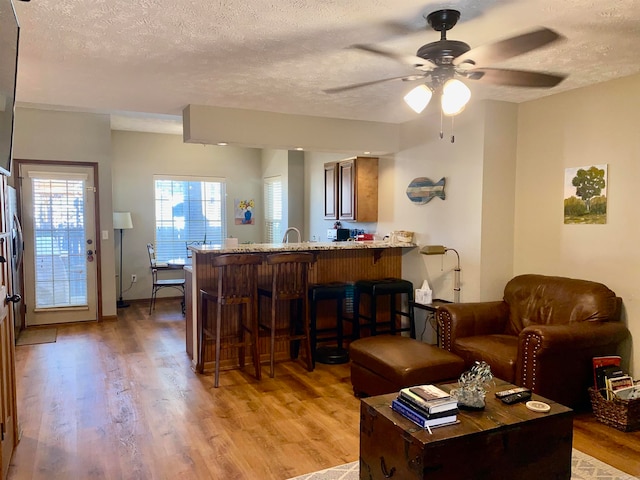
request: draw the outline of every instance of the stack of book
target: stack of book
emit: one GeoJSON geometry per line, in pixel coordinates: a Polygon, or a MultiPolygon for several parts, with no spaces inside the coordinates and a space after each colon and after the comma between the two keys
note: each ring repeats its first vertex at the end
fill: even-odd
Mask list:
{"type": "Polygon", "coordinates": [[[602,395],[609,400],[612,400],[614,396],[625,398],[635,389],[633,378],[625,373],[621,366],[621,357],[617,355],[593,357],[594,380],[595,388],[601,391],[602,395]]]}
{"type": "Polygon", "coordinates": [[[429,430],[433,427],[441,426],[456,423],[457,419],[458,407],[457,400],[449,395],[448,393],[434,385],[429,384],[410,387],[401,389],[397,397],[392,400],[391,407],[392,409],[423,428],[429,430]]]}

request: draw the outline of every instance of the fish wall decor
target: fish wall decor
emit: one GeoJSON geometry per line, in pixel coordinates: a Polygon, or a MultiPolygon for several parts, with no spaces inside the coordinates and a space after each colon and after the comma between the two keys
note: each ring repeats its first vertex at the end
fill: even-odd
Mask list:
{"type": "Polygon", "coordinates": [[[445,177],[441,178],[438,182],[434,183],[431,179],[424,177],[418,177],[411,181],[411,182],[407,188],[406,193],[408,197],[413,203],[420,204],[425,204],[432,200],[435,196],[445,201],[445,177]]]}

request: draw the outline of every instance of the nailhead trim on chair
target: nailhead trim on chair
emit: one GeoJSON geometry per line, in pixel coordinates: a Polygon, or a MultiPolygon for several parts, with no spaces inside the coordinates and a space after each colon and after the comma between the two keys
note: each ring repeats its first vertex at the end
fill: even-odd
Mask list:
{"type": "Polygon", "coordinates": [[[529,334],[525,337],[524,346],[523,364],[522,377],[522,384],[535,391],[537,366],[537,357],[536,352],[540,345],[540,339],[537,335],[529,334]],[[530,381],[528,382],[529,377],[530,377],[530,381]]]}
{"type": "Polygon", "coordinates": [[[451,327],[452,323],[450,313],[443,311],[437,311],[437,320],[439,324],[440,336],[440,344],[442,348],[448,351],[452,351],[451,336],[451,327]]]}

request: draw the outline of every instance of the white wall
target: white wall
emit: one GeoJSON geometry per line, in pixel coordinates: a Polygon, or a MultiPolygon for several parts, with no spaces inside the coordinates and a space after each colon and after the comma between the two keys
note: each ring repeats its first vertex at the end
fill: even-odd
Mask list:
{"type": "MultiPolygon", "coordinates": [[[[138,275],[138,281],[124,294],[125,299],[149,298],[151,285],[150,272],[146,244],[154,241],[153,174],[222,177],[226,179],[227,209],[227,234],[238,238],[240,242],[260,242],[262,237],[262,220],[256,221],[256,225],[234,225],[234,199],[256,199],[255,215],[261,219],[263,215],[262,200],[262,170],[260,150],[240,147],[184,144],[180,136],[174,135],[114,131],[112,135],[113,153],[112,167],[113,171],[113,207],[115,211],[131,211],[135,229],[124,232],[123,290],[127,288],[131,274],[138,275]]],[[[174,297],[176,293],[166,289],[158,293],[174,297]]]]}
{"type": "MultiPolygon", "coordinates": [[[[108,116],[96,114],[17,108],[16,113],[14,136],[14,159],[83,162],[94,162],[98,164],[98,189],[100,212],[97,220],[99,229],[109,232],[108,240],[96,239],[96,245],[99,249],[101,258],[102,312],[103,316],[115,316],[116,286],[115,280],[112,206],[112,174],[110,166],[111,150],[111,140],[110,121],[108,116]]],[[[15,180],[15,172],[9,180],[12,185],[15,180]]],[[[27,249],[29,244],[29,239],[25,239],[27,249]]]]}
{"type": "MultiPolygon", "coordinates": [[[[514,274],[533,272],[594,280],[606,284],[623,299],[625,320],[634,338],[640,338],[640,252],[638,248],[640,229],[638,219],[640,164],[640,136],[637,131],[640,120],[640,76],[634,76],[552,96],[520,106],[518,126],[518,158],[516,174],[516,202],[514,274]],[[564,225],[563,220],[563,185],[565,168],[584,166],[608,163],[607,220],[606,225],[564,225]]],[[[632,372],[640,372],[640,356],[631,354],[632,372]]]]}

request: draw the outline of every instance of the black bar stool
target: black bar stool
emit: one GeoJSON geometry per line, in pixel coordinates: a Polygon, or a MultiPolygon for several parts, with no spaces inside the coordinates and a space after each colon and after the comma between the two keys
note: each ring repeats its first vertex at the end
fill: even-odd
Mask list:
{"type": "Polygon", "coordinates": [[[349,361],[349,357],[348,350],[343,347],[344,332],[343,331],[343,303],[347,297],[347,291],[350,286],[344,283],[335,282],[326,284],[317,284],[311,285],[309,289],[310,309],[310,324],[311,346],[312,358],[315,366],[316,361],[326,364],[341,364],[349,361]],[[317,317],[318,301],[332,300],[336,302],[336,323],[335,327],[317,329],[317,317]],[[317,347],[318,342],[337,342],[337,346],[325,346],[317,347]],[[326,336],[326,334],[333,334],[333,336],[326,336]]]}
{"type": "MultiPolygon", "coordinates": [[[[270,377],[274,377],[275,353],[275,339],[290,341],[290,352],[292,360],[297,358],[300,341],[302,341],[305,351],[305,362],[308,370],[313,371],[313,365],[310,342],[309,308],[308,297],[308,269],[314,259],[314,255],[309,253],[286,252],[271,254],[266,257],[266,263],[272,267],[271,284],[258,286],[258,295],[268,297],[271,305],[269,324],[260,320],[260,328],[264,329],[270,337],[270,377]],[[278,305],[290,301],[288,326],[278,325],[278,305]]],[[[280,305],[282,310],[285,305],[280,305]]]]}
{"type": "Polygon", "coordinates": [[[254,254],[229,254],[212,257],[212,265],[217,272],[216,287],[210,290],[200,289],[200,303],[201,327],[198,333],[198,362],[196,368],[197,373],[203,373],[204,367],[205,344],[207,337],[215,342],[215,369],[214,388],[219,386],[220,354],[223,348],[238,348],[239,367],[243,369],[245,362],[245,347],[250,346],[256,379],[261,380],[260,361],[258,343],[259,337],[257,311],[257,267],[262,261],[262,256],[254,254]],[[209,303],[216,303],[216,308],[213,325],[209,320],[209,303]],[[235,318],[232,312],[223,316],[223,307],[235,307],[235,318]]]}
{"type": "Polygon", "coordinates": [[[368,328],[371,337],[382,333],[388,333],[393,335],[406,331],[410,332],[411,338],[415,338],[415,325],[413,311],[411,307],[414,297],[414,291],[412,282],[397,278],[386,278],[373,280],[360,280],[355,283],[354,302],[354,338],[359,338],[361,327],[368,328]],[[378,322],[377,313],[377,299],[382,296],[390,296],[389,321],[378,322]],[[361,299],[362,294],[368,295],[370,300],[369,305],[369,317],[360,313],[362,308],[361,299]],[[403,311],[396,306],[396,295],[403,295],[407,295],[407,312],[403,311]],[[397,316],[409,318],[409,326],[403,327],[397,325],[397,316]],[[360,323],[361,318],[365,320],[364,324],[360,323]],[[381,326],[385,330],[378,330],[381,326]]]}

